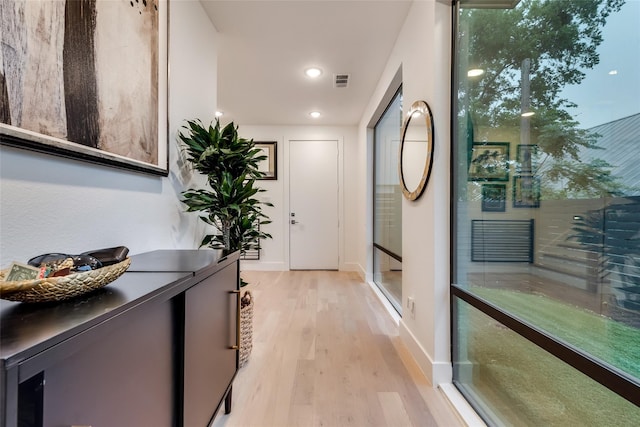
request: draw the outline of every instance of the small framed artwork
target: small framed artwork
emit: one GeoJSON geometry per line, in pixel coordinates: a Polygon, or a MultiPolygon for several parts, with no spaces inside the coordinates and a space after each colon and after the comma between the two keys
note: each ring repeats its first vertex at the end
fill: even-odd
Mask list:
{"type": "Polygon", "coordinates": [[[482,187],[482,212],[505,212],[506,204],[506,184],[484,184],[482,187]]]}
{"type": "Polygon", "coordinates": [[[521,174],[535,174],[537,170],[539,154],[537,145],[523,144],[519,144],[517,147],[517,154],[516,158],[517,162],[517,172],[521,174]]]}
{"type": "Polygon", "coordinates": [[[540,205],[540,182],[538,177],[532,176],[514,176],[513,183],[513,208],[538,208],[540,205]]]}
{"type": "Polygon", "coordinates": [[[472,152],[469,168],[468,180],[473,181],[509,181],[509,150],[510,144],[507,142],[497,142],[473,143],[472,152]]]}
{"type": "Polygon", "coordinates": [[[277,180],[277,141],[272,141],[270,142],[255,142],[255,147],[261,150],[260,154],[266,156],[266,159],[260,162],[258,166],[260,171],[264,173],[264,176],[259,179],[268,180],[277,180]]]}

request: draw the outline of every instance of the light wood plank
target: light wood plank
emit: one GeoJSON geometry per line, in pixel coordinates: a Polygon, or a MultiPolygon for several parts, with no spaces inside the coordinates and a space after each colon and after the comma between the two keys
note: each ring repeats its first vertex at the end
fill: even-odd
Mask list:
{"type": "Polygon", "coordinates": [[[355,273],[328,271],[293,271],[289,272],[242,272],[243,278],[251,284],[247,287],[254,296],[254,347],[248,363],[239,372],[234,383],[232,414],[225,415],[221,410],[212,427],[358,426],[463,426],[441,394],[429,384],[398,337],[398,330],[370,288],[355,273]]]}
{"type": "Polygon", "coordinates": [[[399,427],[411,426],[413,425],[409,418],[402,400],[398,393],[394,392],[378,392],[378,398],[383,409],[384,417],[386,425],[391,425],[399,427]]]}

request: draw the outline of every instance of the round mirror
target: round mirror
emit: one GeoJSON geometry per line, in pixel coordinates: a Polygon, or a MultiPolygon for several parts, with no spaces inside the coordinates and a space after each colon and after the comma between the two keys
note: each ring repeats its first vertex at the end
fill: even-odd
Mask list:
{"type": "Polygon", "coordinates": [[[412,105],[403,125],[399,157],[399,171],[403,194],[409,200],[417,200],[423,192],[428,181],[433,161],[433,122],[431,110],[425,101],[416,101],[412,105]]]}

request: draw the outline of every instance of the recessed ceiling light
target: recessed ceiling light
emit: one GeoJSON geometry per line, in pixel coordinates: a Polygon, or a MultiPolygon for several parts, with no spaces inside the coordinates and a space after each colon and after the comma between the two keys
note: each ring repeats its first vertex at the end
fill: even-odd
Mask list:
{"type": "Polygon", "coordinates": [[[313,118],[319,118],[321,115],[321,113],[317,111],[313,111],[308,114],[313,118]]]}
{"type": "Polygon", "coordinates": [[[216,111],[215,113],[215,117],[220,117],[224,115],[224,113],[220,111],[216,111]]]}
{"type": "Polygon", "coordinates": [[[467,73],[468,77],[476,77],[481,75],[484,74],[484,70],[483,69],[479,69],[475,68],[477,69],[469,69],[467,73]]]}
{"type": "Polygon", "coordinates": [[[618,73],[618,71],[614,69],[614,70],[609,71],[608,74],[611,75],[617,75],[618,73]]]}
{"type": "Polygon", "coordinates": [[[306,68],[305,73],[306,75],[311,78],[315,78],[319,77],[322,73],[322,70],[316,67],[306,68]]]}

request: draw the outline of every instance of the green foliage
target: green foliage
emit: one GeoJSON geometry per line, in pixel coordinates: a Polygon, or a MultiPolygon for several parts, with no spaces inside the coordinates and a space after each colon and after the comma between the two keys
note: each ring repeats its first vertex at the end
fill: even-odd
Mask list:
{"type": "Polygon", "coordinates": [[[502,124],[510,120],[519,120],[521,85],[520,75],[522,63],[526,58],[531,61],[530,72],[531,107],[537,110],[553,110],[559,120],[571,120],[571,116],[564,108],[574,106],[569,100],[558,97],[561,91],[567,84],[579,84],[586,77],[582,70],[593,68],[599,61],[597,50],[602,41],[601,29],[605,24],[608,16],[622,7],[624,0],[584,0],[568,1],[546,0],[522,0],[518,7],[506,10],[484,9],[463,9],[461,19],[467,25],[462,30],[462,37],[467,45],[474,67],[483,68],[487,72],[470,90],[470,101],[478,105],[472,109],[476,123],[482,125],[502,124]]]}
{"type": "Polygon", "coordinates": [[[589,199],[594,199],[612,196],[621,196],[624,192],[625,188],[616,178],[611,175],[611,169],[614,167],[601,159],[594,159],[588,162],[562,160],[558,160],[550,164],[545,173],[545,177],[552,182],[561,182],[565,184],[557,188],[552,188],[548,187],[543,190],[543,194],[546,199],[568,199],[572,198],[589,199]]]}
{"type": "Polygon", "coordinates": [[[187,121],[178,137],[184,144],[188,160],[197,171],[207,176],[207,183],[211,189],[190,189],[183,192],[183,201],[187,206],[187,212],[202,212],[201,220],[215,228],[217,233],[204,235],[201,245],[231,251],[239,250],[243,252],[252,249],[259,249],[261,239],[271,238],[270,234],[261,231],[260,227],[271,222],[262,211],[262,206],[273,206],[269,203],[262,202],[255,196],[265,190],[255,187],[256,179],[264,175],[258,168],[259,162],[266,159],[255,146],[254,141],[238,137],[237,127],[231,122],[221,129],[220,122],[216,119],[215,125],[204,127],[199,120],[187,121]]]}
{"type": "Polygon", "coordinates": [[[506,10],[484,9],[465,9],[461,11],[460,45],[468,54],[469,68],[480,68],[486,71],[482,77],[474,80],[460,90],[461,103],[468,105],[475,126],[486,128],[502,128],[519,129],[520,123],[523,60],[530,60],[529,75],[530,109],[537,113],[530,120],[531,141],[535,141],[546,160],[546,169],[541,169],[541,173],[549,172],[542,181],[559,182],[565,187],[565,182],[552,180],[567,177],[574,195],[601,193],[605,185],[596,182],[596,177],[607,176],[608,192],[615,193],[619,187],[609,173],[610,166],[603,162],[581,163],[580,150],[584,148],[596,148],[598,136],[580,128],[567,109],[576,107],[575,103],[560,96],[564,86],[581,84],[585,76],[584,70],[592,68],[599,63],[598,48],[602,42],[602,30],[609,15],[620,10],[625,0],[581,0],[569,1],[547,0],[522,0],[516,8],[506,10]],[[578,175],[562,174],[567,169],[580,170],[578,175]],[[571,168],[569,162],[575,163],[571,168]]]}
{"type": "Polygon", "coordinates": [[[224,172],[228,172],[233,177],[245,175],[253,179],[262,177],[263,173],[258,170],[258,163],[267,157],[259,154],[260,150],[256,149],[253,141],[239,137],[236,126],[231,122],[221,129],[219,120],[217,118],[214,126],[210,124],[208,128],[204,127],[200,120],[187,121],[187,125],[182,128],[187,133],[179,133],[179,138],[184,144],[188,160],[196,170],[212,179],[220,181],[224,172]]]}

